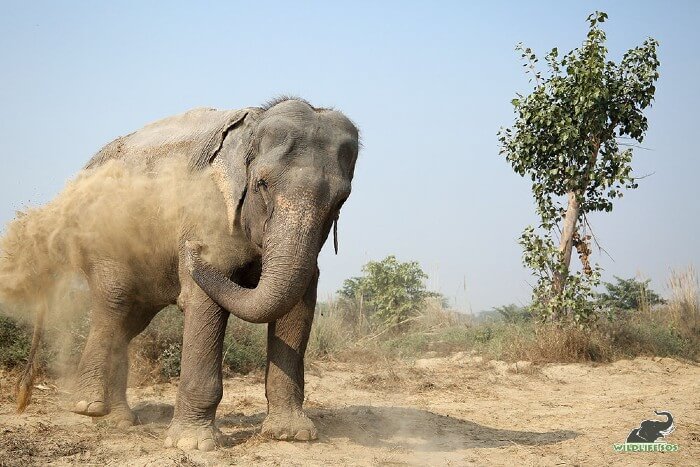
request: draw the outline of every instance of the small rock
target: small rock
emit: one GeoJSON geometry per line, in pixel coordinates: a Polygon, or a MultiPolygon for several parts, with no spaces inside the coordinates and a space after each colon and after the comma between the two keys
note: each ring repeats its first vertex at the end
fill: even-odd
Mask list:
{"type": "Polygon", "coordinates": [[[528,361],[519,361],[515,363],[515,372],[518,373],[530,373],[532,370],[532,362],[528,361]]]}

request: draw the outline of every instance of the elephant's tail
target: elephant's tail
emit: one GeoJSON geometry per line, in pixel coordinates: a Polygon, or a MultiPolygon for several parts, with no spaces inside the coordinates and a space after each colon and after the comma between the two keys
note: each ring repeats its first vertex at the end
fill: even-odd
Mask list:
{"type": "Polygon", "coordinates": [[[45,315],[48,307],[46,302],[41,306],[37,313],[32,337],[31,346],[27,362],[21,377],[18,381],[16,387],[17,409],[18,413],[23,413],[30,402],[33,388],[33,383],[36,373],[37,364],[36,359],[43,332],[45,315]]]}
{"type": "Polygon", "coordinates": [[[62,245],[52,222],[52,212],[50,208],[35,208],[22,212],[18,212],[16,218],[6,226],[5,231],[0,239],[0,301],[3,313],[21,322],[34,322],[31,345],[26,364],[21,376],[15,387],[18,413],[22,413],[30,402],[34,379],[38,369],[38,357],[46,316],[61,266],[69,261],[57,254],[62,245]]]}

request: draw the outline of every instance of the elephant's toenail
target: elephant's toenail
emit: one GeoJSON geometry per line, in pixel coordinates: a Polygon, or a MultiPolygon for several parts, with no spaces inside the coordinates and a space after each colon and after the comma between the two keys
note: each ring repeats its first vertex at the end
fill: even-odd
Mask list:
{"type": "Polygon", "coordinates": [[[89,404],[88,405],[87,409],[87,413],[91,415],[103,415],[107,413],[106,406],[103,402],[99,401],[96,401],[89,404]]]}
{"type": "Polygon", "coordinates": [[[295,439],[301,441],[309,441],[311,438],[310,432],[307,430],[301,430],[296,434],[295,439]]]}
{"type": "Polygon", "coordinates": [[[282,440],[287,440],[289,436],[288,435],[287,433],[282,433],[277,436],[277,439],[282,440]]]}
{"type": "Polygon", "coordinates": [[[88,406],[88,402],[83,400],[84,401],[79,401],[79,402],[75,404],[74,411],[77,412],[84,412],[87,410],[88,406]]]}
{"type": "Polygon", "coordinates": [[[177,443],[177,447],[184,450],[192,450],[197,448],[198,447],[198,443],[196,438],[191,438],[187,437],[189,438],[184,438],[180,439],[177,443]]]}
{"type": "Polygon", "coordinates": [[[206,439],[199,442],[199,446],[198,446],[200,451],[212,451],[214,450],[216,446],[214,440],[210,439],[206,439]]]}
{"type": "Polygon", "coordinates": [[[164,447],[169,448],[170,448],[174,446],[173,439],[170,437],[166,437],[165,441],[164,442],[164,447]]]}

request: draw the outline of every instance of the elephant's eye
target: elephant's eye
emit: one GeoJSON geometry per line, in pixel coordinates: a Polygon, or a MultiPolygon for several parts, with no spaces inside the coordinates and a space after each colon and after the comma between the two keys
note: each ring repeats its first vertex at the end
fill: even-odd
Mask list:
{"type": "Polygon", "coordinates": [[[265,204],[265,206],[269,207],[270,205],[270,197],[268,191],[268,186],[266,182],[262,179],[261,180],[260,178],[256,184],[256,191],[258,191],[262,196],[263,201],[265,204]]]}

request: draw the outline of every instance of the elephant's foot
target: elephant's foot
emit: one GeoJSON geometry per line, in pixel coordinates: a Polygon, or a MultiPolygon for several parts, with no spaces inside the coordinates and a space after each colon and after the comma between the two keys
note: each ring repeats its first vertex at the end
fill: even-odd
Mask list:
{"type": "Polygon", "coordinates": [[[168,430],[164,445],[166,448],[175,447],[185,450],[190,450],[211,451],[223,444],[225,437],[213,423],[205,426],[189,425],[173,422],[168,430]]]}
{"type": "Polygon", "coordinates": [[[274,439],[294,441],[309,441],[318,439],[318,434],[314,424],[302,411],[291,411],[287,412],[278,412],[268,414],[262,425],[261,434],[274,439]]]}
{"type": "Polygon", "coordinates": [[[107,395],[101,380],[93,377],[83,376],[78,379],[72,399],[74,405],[71,411],[78,414],[94,417],[100,417],[108,414],[110,411],[107,395]]]}
{"type": "Polygon", "coordinates": [[[104,425],[124,429],[131,427],[131,426],[141,424],[135,413],[132,412],[128,406],[120,405],[116,406],[112,406],[108,414],[102,417],[97,418],[93,421],[99,425],[104,425]]]}
{"type": "Polygon", "coordinates": [[[79,398],[71,410],[73,412],[81,415],[85,415],[93,417],[101,417],[106,415],[110,412],[107,405],[104,401],[98,400],[90,400],[79,398]]]}

